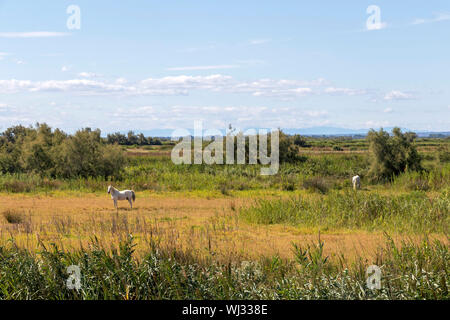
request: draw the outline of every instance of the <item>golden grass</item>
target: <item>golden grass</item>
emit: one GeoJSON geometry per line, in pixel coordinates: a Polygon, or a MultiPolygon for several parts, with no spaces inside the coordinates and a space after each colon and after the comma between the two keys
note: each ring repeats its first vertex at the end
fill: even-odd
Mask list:
{"type": "MultiPolygon", "coordinates": [[[[164,246],[187,250],[193,249],[198,255],[205,257],[213,256],[219,260],[246,259],[277,255],[284,258],[292,258],[292,242],[301,243],[317,242],[319,230],[279,225],[249,225],[238,218],[238,208],[249,203],[248,196],[238,197],[197,197],[187,196],[182,193],[174,194],[164,194],[138,193],[134,210],[127,209],[127,202],[121,202],[119,211],[114,210],[111,198],[106,194],[48,195],[16,195],[4,194],[0,196],[0,245],[13,236],[18,246],[33,250],[39,250],[39,243],[46,245],[54,243],[67,249],[75,249],[81,246],[87,247],[95,236],[105,247],[115,248],[120,240],[130,233],[134,235],[137,245],[136,250],[138,254],[144,254],[151,240],[157,241],[164,246]],[[1,213],[10,210],[21,214],[23,221],[18,224],[10,224],[1,213]]],[[[343,254],[350,261],[359,256],[369,259],[375,255],[377,248],[385,243],[384,235],[379,232],[373,233],[355,230],[321,230],[321,240],[325,242],[325,253],[333,258],[343,254]]],[[[434,236],[448,244],[448,238],[442,235],[434,236]]],[[[400,235],[393,235],[394,240],[401,240],[407,237],[400,235]]],[[[420,236],[409,236],[410,240],[419,240],[420,236]]]]}

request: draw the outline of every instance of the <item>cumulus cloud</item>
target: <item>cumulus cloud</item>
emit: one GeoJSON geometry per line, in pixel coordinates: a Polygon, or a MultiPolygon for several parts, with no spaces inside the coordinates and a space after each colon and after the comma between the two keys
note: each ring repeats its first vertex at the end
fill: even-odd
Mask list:
{"type": "Polygon", "coordinates": [[[125,109],[120,108],[120,110],[112,115],[122,121],[121,125],[124,125],[123,121],[129,121],[128,123],[136,127],[144,128],[148,126],[158,125],[158,128],[192,128],[194,121],[203,121],[204,127],[223,129],[232,123],[234,127],[240,128],[277,127],[291,128],[309,125],[324,124],[327,120],[323,119],[328,116],[328,112],[324,110],[304,110],[295,106],[286,107],[251,106],[239,105],[219,106],[211,105],[201,106],[175,105],[173,106],[164,107],[158,106],[140,107],[125,109]]]}
{"type": "Polygon", "coordinates": [[[128,82],[127,79],[120,77],[122,78],[117,78],[115,81],[115,83],[120,84],[124,84],[128,82]]]}
{"type": "Polygon", "coordinates": [[[348,88],[343,88],[329,87],[325,89],[325,92],[329,94],[342,95],[354,96],[357,95],[363,95],[367,93],[367,91],[365,90],[354,89],[348,88]]]}
{"type": "Polygon", "coordinates": [[[408,93],[396,90],[394,90],[389,92],[384,96],[384,100],[390,101],[393,100],[412,100],[416,98],[410,93],[408,93]]]}
{"type": "Polygon", "coordinates": [[[261,97],[289,97],[300,96],[304,96],[313,92],[314,91],[310,88],[295,88],[291,89],[274,89],[261,91],[257,91],[253,92],[253,96],[261,97]]]}
{"type": "Polygon", "coordinates": [[[101,77],[102,75],[100,74],[88,72],[81,72],[77,74],[79,75],[78,76],[85,78],[92,78],[101,77]]]}
{"type": "MultiPolygon", "coordinates": [[[[365,90],[347,88],[325,87],[329,82],[321,78],[310,81],[283,79],[279,80],[265,78],[252,81],[239,81],[228,75],[215,74],[204,76],[192,76],[184,75],[155,78],[148,78],[143,80],[131,82],[123,78],[118,78],[113,80],[97,79],[100,75],[95,73],[81,72],[78,79],[37,81],[12,79],[8,80],[0,80],[0,93],[34,92],[63,92],[87,95],[117,94],[124,95],[164,95],[168,96],[179,95],[188,95],[191,91],[201,90],[206,91],[239,94],[246,94],[256,97],[271,97],[286,100],[312,95],[329,94],[354,96],[367,94],[365,90]]],[[[400,94],[395,91],[386,96],[386,99],[403,98],[400,94]]],[[[68,70],[67,66],[61,70],[68,70]]]]}
{"type": "Polygon", "coordinates": [[[229,76],[226,76],[218,74],[213,75],[205,76],[188,76],[184,75],[176,76],[171,76],[160,78],[150,78],[140,81],[140,85],[145,88],[174,88],[187,89],[191,88],[204,89],[217,89],[226,85],[230,83],[233,77],[229,76]]]}
{"type": "Polygon", "coordinates": [[[327,81],[321,78],[312,81],[290,80],[275,80],[265,78],[267,79],[260,79],[255,81],[251,81],[235,83],[225,90],[236,93],[248,93],[258,97],[276,97],[285,98],[302,97],[306,95],[313,94],[315,89],[323,85],[327,81]]]}
{"type": "Polygon", "coordinates": [[[394,110],[393,109],[388,107],[389,108],[386,108],[382,111],[385,113],[390,113],[394,110]]]}

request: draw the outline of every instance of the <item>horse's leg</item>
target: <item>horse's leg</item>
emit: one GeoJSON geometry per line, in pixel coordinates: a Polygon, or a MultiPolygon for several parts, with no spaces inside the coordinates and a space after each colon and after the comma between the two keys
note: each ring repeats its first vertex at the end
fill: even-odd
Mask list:
{"type": "Polygon", "coordinates": [[[128,199],[131,209],[133,208],[132,204],[132,200],[130,199],[128,199]]]}
{"type": "Polygon", "coordinates": [[[117,210],[118,205],[117,207],[117,201],[118,200],[114,199],[114,206],[117,210]]]}

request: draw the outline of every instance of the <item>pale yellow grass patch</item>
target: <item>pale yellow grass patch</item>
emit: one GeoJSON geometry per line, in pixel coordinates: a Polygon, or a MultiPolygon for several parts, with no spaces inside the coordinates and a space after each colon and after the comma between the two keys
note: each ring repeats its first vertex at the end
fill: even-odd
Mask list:
{"type": "MultiPolygon", "coordinates": [[[[133,234],[137,244],[136,250],[138,254],[144,254],[152,240],[158,242],[163,246],[174,247],[183,250],[192,250],[202,256],[223,259],[250,258],[278,255],[283,258],[292,258],[292,243],[306,244],[318,241],[319,230],[280,225],[250,225],[239,219],[238,208],[249,203],[249,197],[235,198],[230,197],[214,198],[186,197],[181,194],[164,194],[138,193],[134,210],[129,210],[126,202],[119,203],[121,208],[116,212],[108,195],[100,195],[80,194],[76,196],[20,195],[0,194],[0,245],[13,236],[18,246],[38,251],[40,241],[45,245],[55,243],[66,249],[75,249],[81,246],[87,247],[95,237],[106,247],[117,247],[118,242],[129,234],[133,234]],[[10,224],[1,214],[7,210],[16,212],[24,217],[20,224],[10,224]]],[[[351,260],[359,256],[369,259],[374,256],[378,247],[384,245],[386,239],[381,232],[371,233],[362,231],[334,230],[320,233],[321,240],[325,242],[325,253],[333,258],[342,255],[351,260]]],[[[395,240],[404,240],[407,236],[393,235],[395,240]]],[[[448,240],[445,236],[435,236],[447,244],[448,240]]],[[[419,236],[412,236],[407,238],[419,240],[419,236]]]]}

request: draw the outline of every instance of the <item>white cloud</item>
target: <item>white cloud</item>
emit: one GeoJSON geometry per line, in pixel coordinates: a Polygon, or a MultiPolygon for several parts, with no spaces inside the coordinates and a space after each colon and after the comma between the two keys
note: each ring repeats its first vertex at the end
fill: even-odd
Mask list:
{"type": "Polygon", "coordinates": [[[159,106],[124,108],[119,108],[112,114],[114,118],[117,118],[117,126],[145,128],[156,125],[160,128],[192,128],[194,121],[199,120],[203,121],[203,126],[211,128],[224,129],[231,123],[235,127],[239,129],[250,128],[265,127],[278,128],[276,127],[291,128],[314,125],[322,125],[329,121],[325,119],[328,115],[328,112],[324,110],[303,110],[296,107],[278,107],[235,105],[218,106],[214,105],[199,106],[179,105],[165,107],[159,106]]]}
{"type": "Polygon", "coordinates": [[[11,54],[4,52],[0,52],[0,60],[2,60],[7,56],[11,54]]]}
{"type": "Polygon", "coordinates": [[[381,22],[377,23],[369,24],[367,25],[367,29],[368,31],[377,30],[381,30],[387,28],[388,24],[384,22],[381,22]]]}
{"type": "Polygon", "coordinates": [[[120,84],[124,84],[128,82],[127,79],[123,78],[117,78],[115,81],[115,83],[120,84]]]}
{"type": "Polygon", "coordinates": [[[412,100],[416,98],[410,93],[408,93],[396,90],[394,90],[389,92],[384,96],[384,100],[389,100],[387,101],[394,100],[412,100]]]}
{"type": "Polygon", "coordinates": [[[368,94],[366,90],[353,89],[349,88],[343,88],[329,87],[325,89],[325,93],[331,94],[342,95],[346,95],[351,96],[368,94]]]}
{"type": "Polygon", "coordinates": [[[175,67],[169,68],[166,70],[173,71],[186,71],[201,70],[205,70],[224,69],[228,69],[239,68],[239,66],[237,65],[211,65],[209,66],[193,66],[179,67],[175,67]]]}
{"type": "MultiPolygon", "coordinates": [[[[330,94],[354,96],[366,94],[365,90],[332,87],[322,88],[329,82],[321,78],[310,81],[283,79],[279,80],[265,78],[252,81],[239,81],[228,75],[216,74],[204,76],[193,76],[183,75],[158,78],[148,78],[140,81],[130,82],[123,78],[119,78],[112,80],[94,79],[98,74],[83,72],[78,74],[82,78],[67,80],[58,80],[36,81],[10,79],[12,80],[0,80],[0,92],[5,93],[30,92],[67,92],[76,94],[91,95],[117,94],[124,95],[163,95],[167,96],[174,95],[186,95],[195,90],[204,90],[212,92],[218,92],[251,95],[257,97],[268,97],[279,98],[283,100],[289,100],[315,94],[330,94]]],[[[401,98],[398,93],[394,92],[385,98],[401,98]]],[[[69,67],[64,66],[61,71],[68,71],[69,67]]]]}
{"type": "Polygon", "coordinates": [[[437,22],[446,21],[450,20],[450,13],[444,12],[440,12],[442,13],[435,13],[433,17],[433,18],[428,19],[420,18],[415,19],[412,23],[414,25],[418,25],[428,23],[433,23],[437,22]]]}
{"type": "Polygon", "coordinates": [[[318,87],[327,82],[321,78],[312,81],[290,80],[283,79],[281,80],[275,80],[266,78],[254,81],[235,83],[225,90],[232,92],[239,93],[249,93],[255,96],[287,97],[302,96],[313,93],[313,87],[318,87]]]}
{"type": "Polygon", "coordinates": [[[92,78],[101,77],[102,75],[100,74],[88,72],[81,72],[77,74],[79,75],[78,76],[85,78],[92,78]]]}
{"type": "Polygon", "coordinates": [[[27,80],[19,80],[14,79],[10,80],[0,80],[0,92],[7,93],[14,93],[22,91],[36,92],[45,91],[82,91],[105,92],[111,92],[123,90],[122,86],[87,80],[79,79],[60,81],[55,80],[35,82],[27,80]]]}
{"type": "Polygon", "coordinates": [[[188,76],[184,75],[176,76],[171,76],[160,78],[150,78],[140,81],[139,86],[140,86],[146,89],[158,88],[159,89],[209,89],[215,91],[219,90],[224,87],[231,84],[232,77],[218,74],[206,76],[188,76]]]}
{"type": "Polygon", "coordinates": [[[69,33],[59,32],[51,32],[40,31],[36,32],[0,32],[0,38],[35,38],[54,37],[61,37],[70,35],[69,33]]]}
{"type": "Polygon", "coordinates": [[[295,88],[291,89],[273,89],[261,91],[255,91],[252,96],[273,97],[289,97],[300,96],[304,96],[313,92],[314,91],[310,88],[295,88]]]}
{"type": "Polygon", "coordinates": [[[62,72],[66,72],[70,70],[70,67],[66,66],[63,66],[61,69],[62,72]]]}
{"type": "Polygon", "coordinates": [[[385,113],[390,113],[394,110],[391,108],[386,108],[382,111],[385,113]]]}

